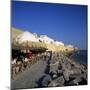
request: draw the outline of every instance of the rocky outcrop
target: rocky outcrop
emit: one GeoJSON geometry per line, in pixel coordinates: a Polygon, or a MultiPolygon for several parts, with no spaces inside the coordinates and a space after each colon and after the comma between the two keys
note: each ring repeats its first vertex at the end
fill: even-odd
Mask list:
{"type": "Polygon", "coordinates": [[[65,82],[64,78],[62,77],[64,76],[61,76],[57,78],[56,79],[51,81],[48,86],[50,87],[54,86],[52,87],[59,86],[63,86],[63,85],[65,82]]]}
{"type": "MultiPolygon", "coordinates": [[[[78,85],[86,85],[87,83],[87,67],[85,65],[79,64],[79,63],[72,60],[62,54],[60,54],[59,57],[55,57],[54,55],[54,58],[52,54],[52,58],[53,57],[50,61],[49,59],[49,65],[48,63],[49,67],[49,71],[48,75],[51,75],[48,77],[52,77],[51,78],[46,86],[51,87],[59,86],[63,86],[78,85]]],[[[46,81],[44,78],[44,83],[46,81]]]]}

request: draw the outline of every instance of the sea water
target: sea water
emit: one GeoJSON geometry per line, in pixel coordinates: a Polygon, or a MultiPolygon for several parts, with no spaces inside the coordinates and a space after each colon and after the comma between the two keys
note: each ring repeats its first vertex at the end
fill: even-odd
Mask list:
{"type": "Polygon", "coordinates": [[[88,62],[87,57],[87,50],[80,50],[76,52],[70,57],[70,58],[77,61],[78,62],[82,64],[88,65],[87,64],[87,60],[88,62]]]}

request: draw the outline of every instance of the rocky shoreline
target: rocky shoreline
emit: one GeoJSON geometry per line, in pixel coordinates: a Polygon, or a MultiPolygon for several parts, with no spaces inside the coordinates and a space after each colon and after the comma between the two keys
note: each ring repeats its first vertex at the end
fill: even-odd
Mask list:
{"type": "Polygon", "coordinates": [[[27,69],[15,78],[12,82],[12,89],[31,88],[36,88],[51,87],[55,87],[72,86],[83,85],[87,85],[87,65],[80,64],[80,63],[73,60],[72,60],[66,56],[62,53],[58,52],[60,53],[53,52],[55,53],[50,52],[46,54],[40,58],[38,58],[38,61],[32,65],[31,66],[27,71],[27,69]]]}
{"type": "Polygon", "coordinates": [[[59,54],[57,58],[57,55],[52,55],[52,58],[49,58],[47,61],[47,68],[45,72],[46,74],[43,78],[40,86],[39,84],[38,87],[52,87],[67,86],[82,85],[87,85],[87,66],[85,65],[83,65],[70,59],[64,55],[63,54],[59,54]]]}

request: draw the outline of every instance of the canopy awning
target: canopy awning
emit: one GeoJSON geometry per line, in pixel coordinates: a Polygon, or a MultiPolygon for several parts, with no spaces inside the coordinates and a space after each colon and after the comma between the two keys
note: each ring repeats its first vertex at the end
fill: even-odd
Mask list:
{"type": "Polygon", "coordinates": [[[42,46],[38,46],[38,47],[34,45],[34,46],[23,45],[17,44],[19,45],[15,44],[12,44],[12,49],[17,50],[29,50],[35,53],[39,52],[43,52],[47,50],[47,48],[42,46]]]}

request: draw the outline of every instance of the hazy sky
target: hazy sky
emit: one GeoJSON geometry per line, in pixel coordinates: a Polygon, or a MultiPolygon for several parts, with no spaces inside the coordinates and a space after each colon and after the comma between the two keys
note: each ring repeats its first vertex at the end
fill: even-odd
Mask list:
{"type": "Polygon", "coordinates": [[[58,40],[62,41],[66,44],[71,44],[81,49],[86,49],[87,47],[87,6],[75,5],[56,4],[42,3],[38,3],[19,1],[12,1],[12,6],[11,21],[12,27],[15,27],[20,29],[27,30],[31,32],[34,32],[38,34],[45,34],[56,40],[58,40]]]}

